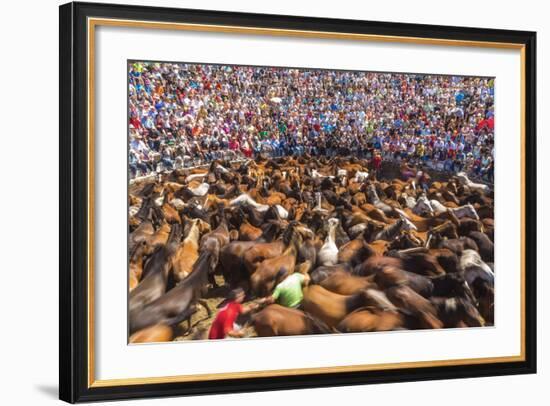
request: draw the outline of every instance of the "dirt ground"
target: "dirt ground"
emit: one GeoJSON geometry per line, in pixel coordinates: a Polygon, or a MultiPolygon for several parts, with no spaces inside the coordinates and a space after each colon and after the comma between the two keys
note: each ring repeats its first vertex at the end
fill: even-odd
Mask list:
{"type": "MultiPolygon", "coordinates": [[[[205,307],[198,305],[198,311],[191,317],[191,329],[187,332],[185,332],[187,328],[187,322],[185,321],[181,323],[178,327],[174,341],[195,340],[204,340],[208,338],[208,333],[213,322],[218,312],[220,305],[226,298],[229,292],[229,288],[223,284],[225,284],[223,277],[219,275],[214,276],[219,287],[217,288],[210,288],[204,298],[212,313],[209,318],[205,307]]],[[[245,329],[245,337],[253,337],[257,335],[253,327],[250,326],[245,329]]],[[[245,301],[243,304],[249,303],[249,301],[245,301]]]]}

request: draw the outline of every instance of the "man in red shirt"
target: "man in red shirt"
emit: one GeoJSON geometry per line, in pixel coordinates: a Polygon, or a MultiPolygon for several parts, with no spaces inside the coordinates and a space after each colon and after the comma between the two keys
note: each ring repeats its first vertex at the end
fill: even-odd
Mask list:
{"type": "Polygon", "coordinates": [[[381,168],[382,158],[379,152],[377,150],[373,158],[373,168],[377,171],[381,168]]]}
{"type": "Polygon", "coordinates": [[[238,328],[235,324],[237,317],[241,314],[245,314],[258,307],[257,304],[242,305],[246,294],[242,288],[238,288],[231,291],[228,298],[228,303],[220,309],[210,329],[208,339],[223,339],[227,337],[244,337],[244,332],[238,328]]]}

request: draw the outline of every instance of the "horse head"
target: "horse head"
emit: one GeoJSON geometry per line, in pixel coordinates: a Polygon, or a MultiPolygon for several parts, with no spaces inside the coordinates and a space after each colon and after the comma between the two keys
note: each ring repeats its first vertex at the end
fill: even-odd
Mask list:
{"type": "Polygon", "coordinates": [[[477,212],[471,203],[468,203],[466,206],[466,212],[468,216],[470,216],[479,221],[480,220],[479,216],[477,212]]]}
{"type": "Polygon", "coordinates": [[[419,214],[428,213],[426,214],[432,215],[434,214],[434,210],[431,204],[431,203],[425,194],[422,194],[418,199],[415,207],[415,211],[419,214]]]}
{"type": "Polygon", "coordinates": [[[197,218],[193,220],[194,224],[194,226],[197,226],[200,234],[202,235],[206,233],[211,231],[211,227],[210,224],[203,220],[199,218],[197,218]]]}
{"type": "Polygon", "coordinates": [[[400,211],[399,210],[400,220],[402,223],[401,228],[404,231],[416,231],[418,230],[416,226],[400,211]]]}
{"type": "Polygon", "coordinates": [[[368,185],[366,191],[367,191],[367,195],[369,202],[369,203],[373,204],[380,200],[379,199],[376,189],[375,185],[371,183],[371,184],[368,185]]]}

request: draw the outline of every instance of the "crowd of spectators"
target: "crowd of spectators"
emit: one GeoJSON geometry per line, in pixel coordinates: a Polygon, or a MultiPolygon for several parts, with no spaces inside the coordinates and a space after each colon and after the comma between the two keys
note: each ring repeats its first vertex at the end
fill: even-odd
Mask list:
{"type": "Polygon", "coordinates": [[[200,164],[216,159],[253,157],[260,153],[275,156],[302,154],[335,156],[351,154],[369,159],[378,154],[383,159],[420,163],[438,170],[461,171],[492,181],[494,156],[494,78],[475,77],[259,67],[196,64],[136,62],[129,65],[129,166],[132,177],[159,171],[200,164]]]}

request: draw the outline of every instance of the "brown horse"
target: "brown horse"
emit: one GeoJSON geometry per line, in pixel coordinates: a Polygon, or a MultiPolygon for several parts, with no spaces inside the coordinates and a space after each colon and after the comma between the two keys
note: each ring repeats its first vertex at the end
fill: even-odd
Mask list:
{"type": "Polygon", "coordinates": [[[244,257],[247,252],[260,244],[273,241],[280,233],[280,225],[276,222],[270,222],[265,228],[261,237],[254,241],[233,241],[223,247],[220,252],[220,257],[219,266],[225,281],[233,286],[244,279],[248,279],[248,273],[246,270],[244,263],[244,257]]]}
{"type": "Polygon", "coordinates": [[[387,297],[391,300],[393,304],[399,308],[408,312],[418,318],[419,324],[419,328],[442,328],[443,324],[437,317],[437,311],[433,304],[427,299],[423,297],[407,286],[403,285],[399,285],[390,288],[386,290],[387,297]]]}
{"type": "Polygon", "coordinates": [[[433,297],[430,300],[437,310],[437,316],[443,323],[445,328],[464,327],[480,327],[485,325],[485,321],[474,305],[468,299],[454,297],[450,298],[433,297]]]}
{"type": "Polygon", "coordinates": [[[281,281],[289,275],[293,273],[295,268],[298,247],[302,241],[301,235],[295,231],[292,235],[287,247],[279,256],[267,259],[260,263],[250,278],[250,285],[253,292],[262,296],[266,296],[270,294],[277,282],[281,281]]]}
{"type": "Polygon", "coordinates": [[[174,223],[180,223],[180,225],[182,221],[180,216],[178,212],[168,201],[169,198],[168,195],[172,195],[171,193],[169,194],[165,194],[163,203],[161,207],[161,209],[163,213],[164,218],[167,222],[171,224],[174,223]]]}
{"type": "MultiPolygon", "coordinates": [[[[215,289],[216,283],[243,287],[247,295],[267,295],[281,278],[292,272],[309,274],[312,282],[304,291],[303,309],[295,310],[270,306],[259,312],[254,324],[259,335],[292,335],[336,332],[372,331],[493,324],[494,291],[492,283],[485,283],[481,272],[468,271],[468,284],[459,260],[471,249],[491,266],[494,206],[492,194],[483,195],[453,179],[446,182],[427,182],[429,189],[419,188],[411,179],[407,182],[395,180],[396,165],[387,162],[379,171],[367,173],[369,162],[355,158],[312,157],[306,154],[295,158],[284,157],[271,159],[264,156],[239,164],[215,161],[206,168],[176,170],[149,181],[131,185],[129,198],[130,322],[133,342],[173,340],[177,327],[195,312],[197,305],[204,304],[203,295],[217,299],[227,288],[215,289]],[[482,220],[461,219],[444,207],[470,202],[482,220]],[[410,212],[419,197],[428,195],[433,207],[426,215],[410,212]],[[331,218],[339,221],[327,246],[322,250],[331,218]],[[185,228],[185,240],[170,237],[175,225],[185,228]],[[212,229],[197,232],[196,225],[207,223],[212,229]],[[404,227],[406,217],[411,217],[416,227],[404,227]],[[477,309],[481,318],[476,316],[470,305],[477,309]],[[332,255],[327,260],[325,253],[329,248],[332,255]]],[[[197,333],[201,333],[213,320],[207,319],[197,323],[197,333]]]]}
{"type": "Polygon", "coordinates": [[[286,244],[280,239],[275,241],[255,244],[244,253],[243,257],[243,261],[245,268],[249,274],[253,274],[260,263],[265,260],[276,257],[282,254],[283,250],[286,248],[286,244]]]}
{"type": "Polygon", "coordinates": [[[403,329],[405,324],[405,320],[401,313],[397,311],[385,310],[372,307],[358,309],[347,316],[339,323],[337,329],[342,333],[359,332],[385,331],[403,329]]]}
{"type": "Polygon", "coordinates": [[[428,232],[435,227],[441,225],[450,220],[456,224],[457,220],[455,216],[449,211],[436,215],[432,217],[422,217],[415,214],[409,208],[403,209],[403,210],[408,218],[416,227],[418,232],[428,232]]]}
{"type": "Polygon", "coordinates": [[[133,250],[130,255],[129,266],[129,290],[132,291],[138,284],[142,277],[143,270],[144,256],[145,249],[147,245],[146,241],[142,240],[139,244],[135,245],[133,250]]]}
{"type": "Polygon", "coordinates": [[[147,244],[149,240],[155,233],[155,229],[151,220],[146,220],[141,222],[129,236],[129,249],[131,253],[137,244],[144,242],[147,244]]]}
{"type": "Polygon", "coordinates": [[[164,221],[159,228],[146,240],[148,248],[147,249],[147,254],[151,253],[158,247],[163,245],[167,243],[170,234],[171,228],[170,224],[164,221]]]}
{"type": "Polygon", "coordinates": [[[330,291],[318,285],[310,285],[304,291],[304,297],[302,302],[302,306],[305,311],[317,317],[333,328],[351,312],[359,307],[366,305],[365,295],[361,292],[354,295],[341,295],[330,291]]]}
{"type": "Polygon", "coordinates": [[[407,285],[416,292],[425,297],[431,296],[433,289],[433,283],[429,278],[421,275],[393,267],[385,267],[374,275],[374,280],[379,287],[383,289],[386,289],[393,286],[403,285],[407,285]]]}
{"type": "Polygon", "coordinates": [[[371,256],[376,255],[376,253],[369,245],[361,235],[360,237],[350,241],[342,246],[340,248],[338,252],[338,263],[346,263],[355,266],[361,263],[371,256]]]}
{"type": "Polygon", "coordinates": [[[245,219],[241,224],[238,231],[240,241],[252,241],[256,240],[261,237],[263,233],[262,229],[258,227],[253,226],[245,219]]]}
{"type": "Polygon", "coordinates": [[[217,227],[212,231],[203,235],[200,241],[200,246],[199,253],[208,253],[210,254],[215,265],[212,269],[212,271],[209,275],[209,280],[213,287],[217,287],[213,272],[219,262],[219,258],[221,249],[230,242],[230,236],[226,217],[227,213],[224,209],[220,207],[215,217],[217,217],[219,223],[217,227]]]}
{"type": "Polygon", "coordinates": [[[192,224],[187,236],[177,250],[172,259],[172,263],[173,269],[172,273],[177,284],[178,283],[188,276],[191,271],[193,266],[199,255],[198,251],[199,247],[198,243],[201,232],[209,231],[211,226],[199,219],[195,219],[190,222],[192,224]]]}
{"type": "Polygon", "coordinates": [[[377,287],[372,277],[362,277],[353,275],[347,272],[335,272],[320,282],[319,285],[328,290],[334,293],[337,293],[341,295],[353,295],[359,293],[359,292],[368,288],[375,288],[377,287]]]}
{"type": "Polygon", "coordinates": [[[171,327],[164,324],[158,324],[138,331],[131,335],[128,342],[132,344],[139,343],[169,342],[173,340],[173,331],[171,327]]]}
{"type": "Polygon", "coordinates": [[[281,306],[277,304],[272,304],[252,316],[252,323],[258,336],[263,337],[320,334],[334,333],[336,331],[318,319],[302,311],[281,306]]]}

